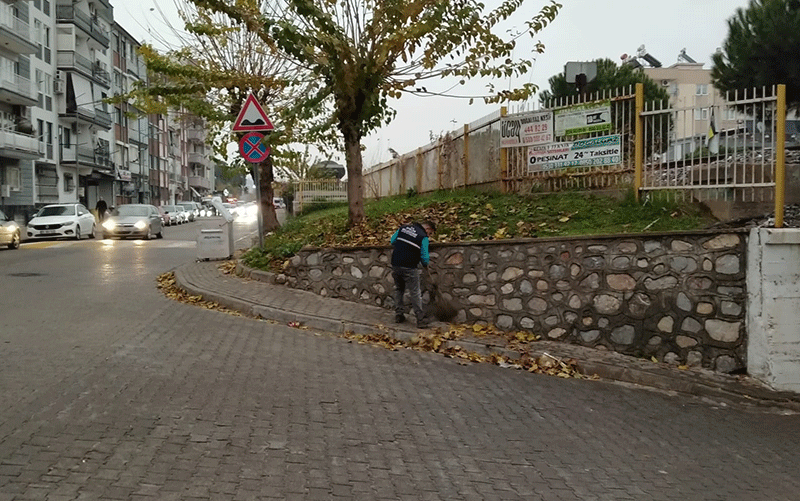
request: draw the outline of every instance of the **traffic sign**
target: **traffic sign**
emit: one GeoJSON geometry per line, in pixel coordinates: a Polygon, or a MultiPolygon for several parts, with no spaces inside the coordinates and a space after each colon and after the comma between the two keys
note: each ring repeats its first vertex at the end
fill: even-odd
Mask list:
{"type": "Polygon", "coordinates": [[[246,161],[253,163],[258,163],[264,161],[269,156],[270,148],[266,147],[262,142],[264,135],[258,132],[250,132],[243,136],[239,143],[239,148],[240,152],[246,161]]]}
{"type": "Polygon", "coordinates": [[[247,97],[243,106],[235,122],[232,130],[235,132],[261,131],[273,131],[274,127],[265,112],[252,93],[247,97]]]}

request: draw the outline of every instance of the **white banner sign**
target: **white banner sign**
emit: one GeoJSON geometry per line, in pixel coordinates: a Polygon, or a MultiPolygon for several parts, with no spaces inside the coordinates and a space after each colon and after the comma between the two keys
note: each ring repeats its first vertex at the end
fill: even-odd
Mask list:
{"type": "Polygon", "coordinates": [[[129,182],[132,178],[132,174],[130,170],[121,169],[117,169],[117,179],[121,181],[129,182]]]}
{"type": "Polygon", "coordinates": [[[570,142],[552,143],[547,145],[528,147],[528,172],[531,173],[571,167],[612,165],[621,163],[622,159],[621,144],[621,135],[612,135],[570,142]]]}
{"type": "Polygon", "coordinates": [[[599,104],[596,103],[573,106],[555,111],[555,134],[559,137],[606,131],[611,130],[611,121],[610,100],[599,104]]]}
{"type": "Polygon", "coordinates": [[[536,145],[549,143],[553,140],[552,125],[553,119],[553,115],[551,111],[541,112],[517,114],[501,118],[501,148],[536,145]]]}

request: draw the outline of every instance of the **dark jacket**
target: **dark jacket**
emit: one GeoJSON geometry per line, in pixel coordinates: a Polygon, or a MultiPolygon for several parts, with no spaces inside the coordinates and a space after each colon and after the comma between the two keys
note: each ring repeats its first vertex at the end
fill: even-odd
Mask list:
{"type": "Polygon", "coordinates": [[[429,256],[428,247],[429,241],[428,236],[424,228],[418,223],[412,223],[412,224],[401,226],[392,237],[391,242],[394,248],[392,255],[392,266],[398,266],[408,268],[416,268],[421,261],[426,267],[429,263],[429,256]]]}

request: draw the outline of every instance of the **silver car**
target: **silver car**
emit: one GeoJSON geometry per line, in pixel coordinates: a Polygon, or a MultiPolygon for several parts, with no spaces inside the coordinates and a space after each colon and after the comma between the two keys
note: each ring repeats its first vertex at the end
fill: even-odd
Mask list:
{"type": "Polygon", "coordinates": [[[21,237],[20,232],[20,227],[12,220],[1,211],[0,212],[0,245],[7,245],[9,249],[19,249],[21,237]]]}
{"type": "Polygon", "coordinates": [[[157,238],[163,238],[162,219],[161,214],[155,206],[144,204],[127,204],[116,207],[102,225],[104,238],[114,238],[133,237],[150,239],[153,235],[157,238]]]}

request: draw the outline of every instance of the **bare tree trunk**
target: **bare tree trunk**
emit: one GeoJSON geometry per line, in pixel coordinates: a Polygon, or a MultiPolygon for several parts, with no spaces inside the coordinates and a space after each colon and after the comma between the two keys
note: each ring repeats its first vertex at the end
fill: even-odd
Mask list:
{"type": "Polygon", "coordinates": [[[260,192],[259,209],[262,215],[263,229],[265,233],[276,230],[280,227],[273,202],[274,194],[272,184],[274,178],[272,156],[270,155],[262,162],[256,165],[259,170],[259,184],[260,192]]]}
{"type": "Polygon", "coordinates": [[[363,162],[360,144],[360,136],[353,127],[342,127],[344,139],[348,182],[347,190],[348,196],[348,223],[351,228],[363,221],[365,217],[364,206],[363,176],[362,173],[363,162]]]}

